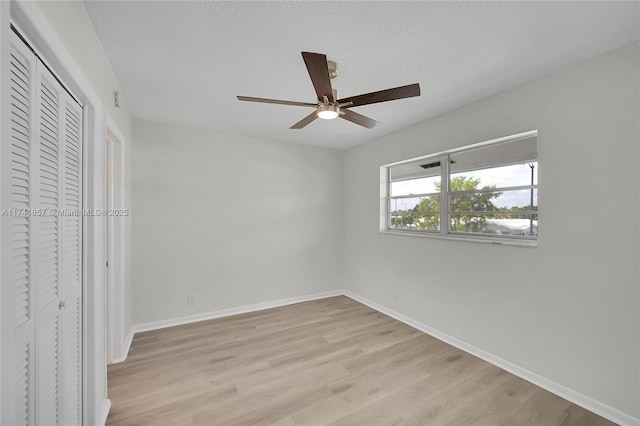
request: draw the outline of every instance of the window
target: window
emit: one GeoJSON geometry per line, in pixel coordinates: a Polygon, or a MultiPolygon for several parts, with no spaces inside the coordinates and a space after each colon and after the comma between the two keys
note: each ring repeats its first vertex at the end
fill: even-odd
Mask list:
{"type": "Polygon", "coordinates": [[[497,242],[519,242],[525,245],[534,245],[538,234],[538,187],[537,132],[533,131],[493,141],[473,145],[441,153],[384,166],[382,171],[387,181],[383,189],[385,201],[382,231],[446,237],[479,239],[497,242]]]}

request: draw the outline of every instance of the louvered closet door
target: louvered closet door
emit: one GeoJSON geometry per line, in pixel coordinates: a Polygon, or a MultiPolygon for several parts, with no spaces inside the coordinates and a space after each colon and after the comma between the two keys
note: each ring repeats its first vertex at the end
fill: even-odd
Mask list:
{"type": "MultiPolygon", "coordinates": [[[[35,236],[33,220],[27,213],[33,204],[35,182],[32,164],[36,162],[33,144],[35,138],[36,94],[36,58],[16,36],[11,39],[10,68],[10,143],[3,143],[2,155],[10,158],[9,165],[3,171],[3,198],[10,215],[2,219],[10,222],[12,244],[8,251],[3,251],[3,268],[11,268],[14,314],[14,362],[15,380],[13,392],[15,401],[15,424],[26,425],[35,423],[35,326],[36,310],[34,304],[34,252],[33,243],[35,236]]],[[[3,352],[3,356],[10,356],[3,352]]]]}
{"type": "MultiPolygon", "coordinates": [[[[82,217],[78,215],[65,215],[62,219],[62,281],[61,290],[64,308],[61,312],[62,318],[62,355],[61,418],[64,425],[81,425],[82,387],[82,347],[81,343],[82,327],[82,217]]],[[[81,212],[82,176],[82,111],[79,105],[65,92],[62,121],[63,147],[61,151],[62,161],[61,171],[62,175],[62,207],[64,211],[81,212]]]]}
{"type": "Polygon", "coordinates": [[[38,130],[37,157],[38,187],[36,193],[36,208],[42,210],[43,214],[32,218],[38,232],[35,267],[36,275],[36,303],[37,307],[36,332],[37,350],[36,363],[36,424],[41,425],[60,425],[60,408],[61,345],[62,335],[61,312],[64,303],[61,294],[61,217],[49,213],[58,210],[61,206],[61,139],[62,92],[52,75],[43,66],[37,66],[37,72],[37,124],[38,130]]]}
{"type": "Polygon", "coordinates": [[[39,231],[36,268],[36,291],[37,309],[36,332],[37,352],[36,363],[36,424],[41,425],[72,425],[81,423],[81,255],[81,127],[82,112],[80,107],[67,93],[44,66],[38,63],[37,72],[38,101],[37,105],[39,133],[38,160],[39,185],[37,189],[38,207],[45,213],[35,219],[39,231]]]}
{"type": "MultiPolygon", "coordinates": [[[[11,136],[10,144],[3,143],[3,155],[9,155],[11,167],[8,173],[3,169],[3,178],[8,177],[10,184],[10,208],[14,214],[11,218],[12,247],[8,253],[3,250],[3,264],[12,267],[14,306],[15,425],[79,425],[82,418],[82,268],[82,198],[82,109],[15,34],[12,39],[10,92],[11,136]]],[[[7,186],[3,182],[3,200],[7,186]]]]}

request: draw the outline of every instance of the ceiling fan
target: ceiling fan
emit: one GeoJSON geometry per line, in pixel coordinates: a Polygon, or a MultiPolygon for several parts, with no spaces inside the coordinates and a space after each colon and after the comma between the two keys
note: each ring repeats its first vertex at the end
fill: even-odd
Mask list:
{"type": "Polygon", "coordinates": [[[317,95],[318,103],[311,103],[281,100],[241,96],[237,96],[238,100],[244,101],[310,107],[316,110],[289,128],[291,129],[302,129],[317,118],[328,119],[341,118],[367,128],[374,128],[379,122],[348,109],[354,107],[412,97],[420,95],[419,83],[369,93],[355,96],[338,99],[337,90],[332,88],[331,79],[337,77],[337,67],[335,62],[327,60],[326,55],[318,53],[302,52],[303,58],[317,95]]]}

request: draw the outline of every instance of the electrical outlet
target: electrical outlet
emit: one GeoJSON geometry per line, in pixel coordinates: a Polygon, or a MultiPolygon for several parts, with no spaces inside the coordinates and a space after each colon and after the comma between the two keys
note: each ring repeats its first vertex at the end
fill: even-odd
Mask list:
{"type": "Polygon", "coordinates": [[[196,296],[194,295],[189,295],[187,298],[187,306],[194,306],[196,303],[196,296]]]}
{"type": "Polygon", "coordinates": [[[398,291],[397,289],[393,289],[392,294],[393,300],[396,301],[398,297],[398,291]]]}

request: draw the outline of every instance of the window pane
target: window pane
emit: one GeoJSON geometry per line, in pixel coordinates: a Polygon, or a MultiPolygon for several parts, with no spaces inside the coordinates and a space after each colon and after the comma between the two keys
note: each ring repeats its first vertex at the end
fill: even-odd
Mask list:
{"type": "Polygon", "coordinates": [[[431,158],[426,158],[406,163],[395,165],[390,168],[389,173],[390,180],[391,182],[428,177],[440,176],[441,172],[441,165],[442,157],[433,157],[431,158]]]}
{"type": "Polygon", "coordinates": [[[390,206],[391,218],[390,223],[392,228],[399,229],[430,230],[439,230],[439,215],[440,207],[439,196],[433,196],[409,198],[390,199],[390,206]]]}
{"type": "Polygon", "coordinates": [[[537,162],[520,164],[454,173],[451,174],[451,181],[450,185],[452,191],[468,189],[479,189],[490,186],[503,187],[531,185],[533,180],[533,185],[537,185],[537,162]]]}
{"type": "Polygon", "coordinates": [[[537,214],[533,215],[526,213],[495,213],[487,214],[480,212],[468,214],[466,213],[451,213],[451,232],[481,233],[486,234],[521,236],[537,236],[537,214]]]}
{"type": "Polygon", "coordinates": [[[391,198],[390,203],[390,210],[392,213],[399,212],[422,212],[439,213],[440,210],[439,195],[434,195],[432,196],[404,198],[391,198]]]}
{"type": "Polygon", "coordinates": [[[422,231],[439,231],[439,214],[415,212],[405,212],[401,213],[394,213],[391,217],[391,229],[408,229],[422,231]]]}
{"type": "Polygon", "coordinates": [[[440,192],[440,175],[436,176],[391,182],[390,189],[390,196],[399,196],[417,194],[423,194],[440,192]]]}
{"type": "Polygon", "coordinates": [[[537,211],[538,201],[538,189],[527,189],[523,190],[497,191],[472,193],[451,193],[450,198],[451,212],[492,212],[499,211],[520,212],[528,212],[532,210],[537,211]]]}
{"type": "Polygon", "coordinates": [[[483,146],[462,151],[451,153],[450,156],[451,161],[450,168],[451,173],[455,173],[476,170],[494,168],[514,164],[523,164],[536,161],[537,155],[537,137],[531,137],[483,146]]]}

